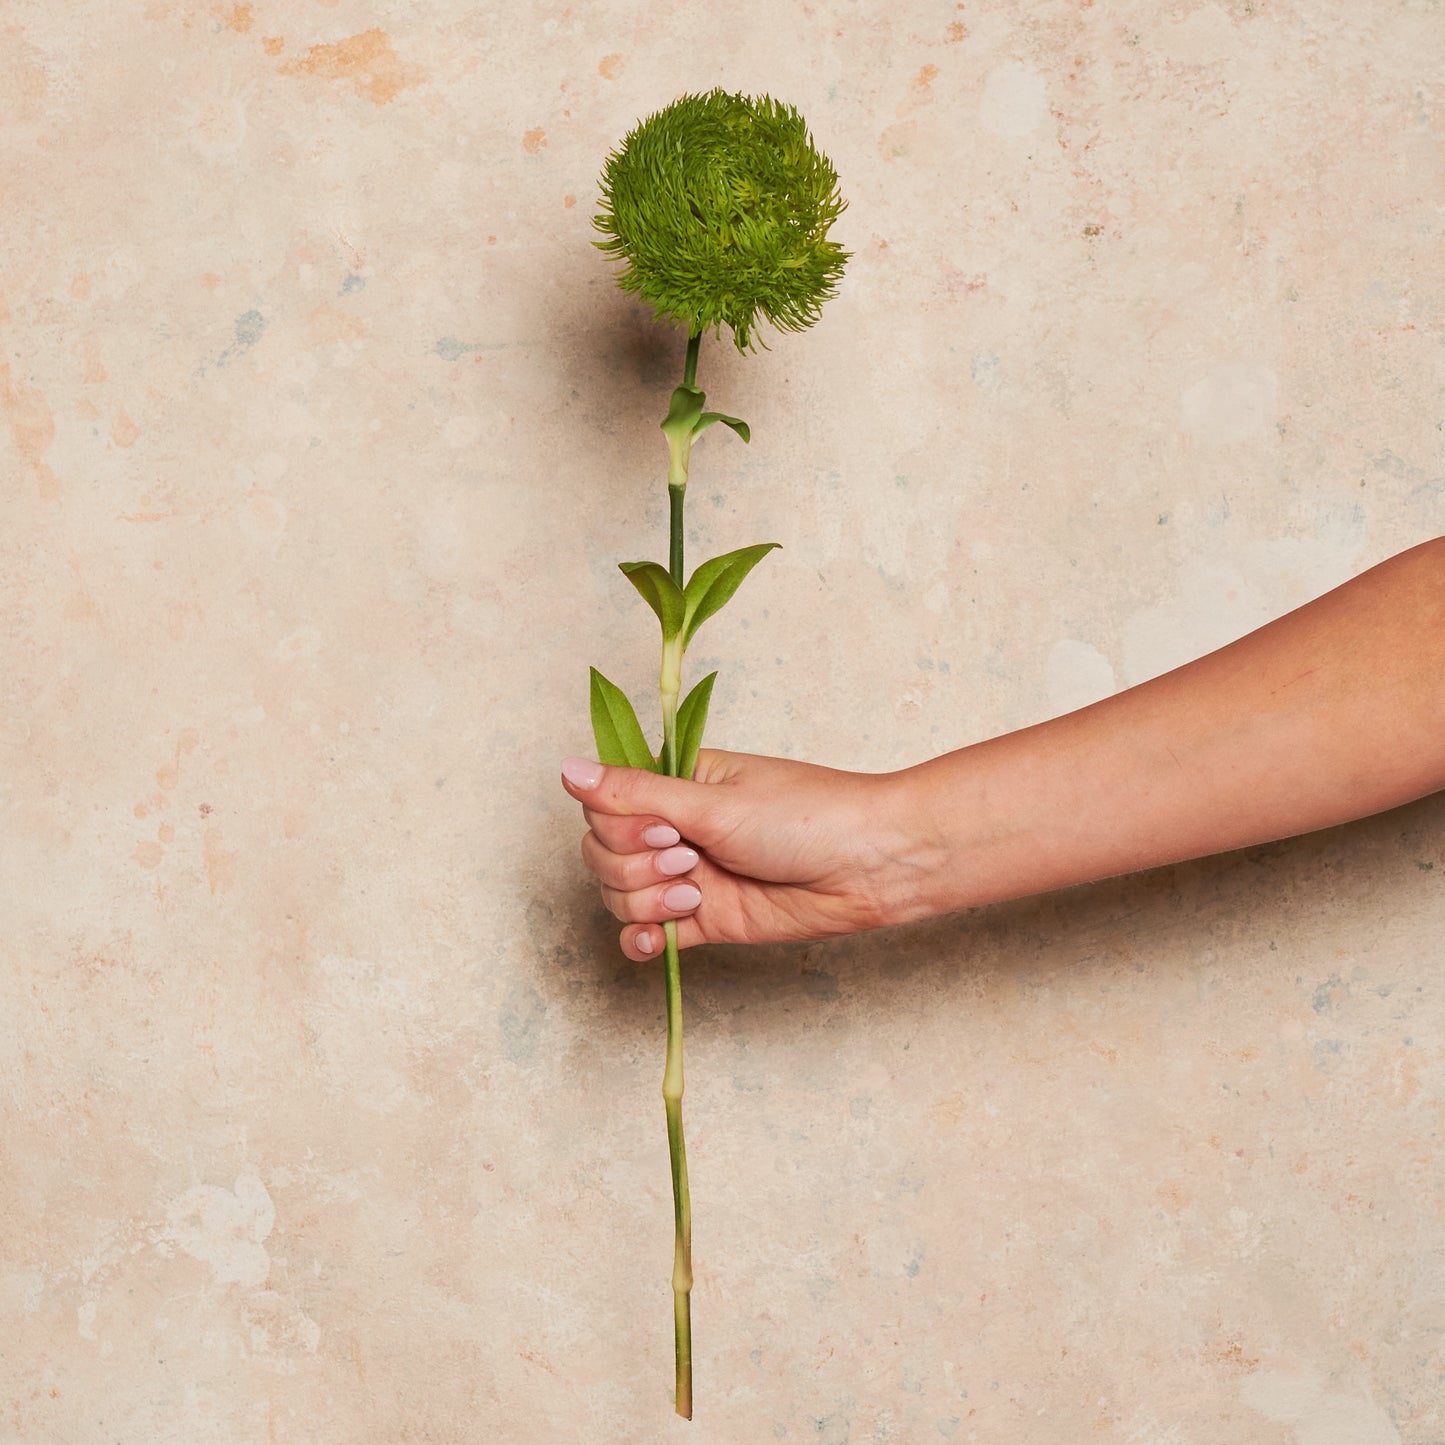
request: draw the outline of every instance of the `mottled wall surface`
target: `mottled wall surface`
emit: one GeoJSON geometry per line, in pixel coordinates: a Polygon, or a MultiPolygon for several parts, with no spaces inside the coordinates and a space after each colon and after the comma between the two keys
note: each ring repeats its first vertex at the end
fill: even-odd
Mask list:
{"type": "Polygon", "coordinates": [[[660,419],[682,347],[619,293],[589,230],[601,160],[635,120],[688,89],[767,90],[800,106],[844,180],[849,274],[817,328],[746,360],[709,341],[698,380],[755,430],[748,449],[719,428],[698,448],[690,508],[694,556],[769,538],[784,544],[698,643],[695,676],[716,665],[715,744],[886,770],[1080,706],[1223,643],[1445,527],[1445,11],[1436,0],[1072,0],[714,5],[363,0],[11,0],[0,9],[0,802],[0,1439],[46,1445],[390,1445],[394,1442],[1005,1442],[1009,1445],[1438,1445],[1445,1437],[1445,802],[1437,798],[1326,834],[820,947],[713,951],[687,959],[689,1141],[696,1228],[697,1420],[671,1416],[670,1209],[661,1099],[662,997],[657,969],[626,963],[577,857],[581,817],[556,784],[558,759],[587,749],[586,665],[646,695],[656,627],[612,564],[665,549],[660,419]]]}

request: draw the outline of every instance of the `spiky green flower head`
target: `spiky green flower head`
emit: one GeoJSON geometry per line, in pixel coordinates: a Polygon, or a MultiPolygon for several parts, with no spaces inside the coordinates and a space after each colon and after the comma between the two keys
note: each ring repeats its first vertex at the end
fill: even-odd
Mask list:
{"type": "Polygon", "coordinates": [[[641,122],[607,160],[600,183],[602,212],[593,223],[608,239],[593,244],[626,264],[618,284],[652,306],[656,315],[696,333],[730,327],[739,351],[751,350],[758,317],[785,331],[803,330],[817,320],[823,302],[835,295],[848,253],[827,238],[828,229],[845,207],[833,166],[815,147],[798,110],[764,95],[756,98],[717,91],[685,96],[641,122]]]}

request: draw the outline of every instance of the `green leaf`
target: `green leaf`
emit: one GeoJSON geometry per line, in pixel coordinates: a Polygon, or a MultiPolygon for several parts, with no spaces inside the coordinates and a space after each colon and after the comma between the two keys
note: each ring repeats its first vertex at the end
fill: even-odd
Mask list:
{"type": "Polygon", "coordinates": [[[750,430],[748,424],[740,419],[716,412],[705,412],[698,419],[693,428],[693,437],[698,436],[715,422],[722,422],[733,430],[745,443],[750,442],[750,430]]]}
{"type": "Polygon", "coordinates": [[[633,562],[619,564],[621,570],[656,614],[661,624],[664,639],[669,640],[677,635],[683,624],[685,607],[683,595],[667,570],[653,562],[633,562]]]}
{"type": "Polygon", "coordinates": [[[595,668],[591,668],[590,708],[592,725],[600,762],[608,766],[623,766],[658,771],[658,766],[649,749],[633,708],[626,695],[595,668]]]}
{"type": "Polygon", "coordinates": [[[678,711],[676,730],[678,757],[678,775],[686,780],[693,777],[707,717],[711,693],[717,674],[716,670],[704,678],[691,690],[678,711]]]}
{"type": "Polygon", "coordinates": [[[688,645],[703,622],[723,607],[731,598],[745,577],[764,556],[781,544],[767,543],[745,547],[712,559],[698,567],[687,584],[684,594],[685,609],[682,626],[684,648],[688,645]]]}
{"type": "Polygon", "coordinates": [[[672,392],[667,416],[660,425],[665,433],[683,435],[693,432],[702,413],[706,398],[704,392],[697,388],[682,383],[672,392]]]}

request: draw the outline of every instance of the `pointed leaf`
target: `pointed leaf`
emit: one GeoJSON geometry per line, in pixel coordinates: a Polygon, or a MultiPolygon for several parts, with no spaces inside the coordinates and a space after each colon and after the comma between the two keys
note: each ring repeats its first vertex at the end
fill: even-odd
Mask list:
{"type": "Polygon", "coordinates": [[[700,566],[688,582],[684,594],[685,610],[682,627],[684,647],[688,645],[703,621],[717,612],[733,595],[744,578],[767,553],[781,544],[767,543],[749,546],[712,559],[700,566]]]}
{"type": "Polygon", "coordinates": [[[621,689],[607,679],[596,669],[592,667],[590,699],[591,719],[599,760],[606,766],[622,766],[657,771],[657,764],[650,751],[631,703],[621,689]]]}
{"type": "Polygon", "coordinates": [[[705,412],[698,419],[693,429],[694,438],[699,435],[715,422],[722,422],[733,430],[745,443],[750,442],[750,430],[748,424],[740,419],[715,412],[705,412]]]}
{"type": "Polygon", "coordinates": [[[620,568],[658,617],[665,641],[675,637],[682,627],[685,608],[683,594],[666,569],[653,562],[619,563],[620,568]]]}
{"type": "Polygon", "coordinates": [[[699,751],[706,722],[711,693],[717,674],[716,670],[704,678],[691,690],[679,709],[677,717],[678,776],[691,780],[695,771],[699,751]]]}

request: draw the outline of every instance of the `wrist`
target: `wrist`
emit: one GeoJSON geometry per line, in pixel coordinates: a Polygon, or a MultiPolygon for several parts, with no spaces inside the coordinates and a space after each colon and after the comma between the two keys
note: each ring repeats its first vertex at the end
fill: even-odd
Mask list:
{"type": "Polygon", "coordinates": [[[894,926],[952,912],[969,905],[959,892],[958,859],[965,842],[951,834],[950,825],[956,826],[958,808],[940,809],[938,765],[946,760],[937,759],[879,777],[880,790],[878,841],[882,864],[879,894],[880,926],[894,926]]]}
{"type": "Polygon", "coordinates": [[[893,885],[890,922],[903,923],[957,912],[1077,881],[1058,872],[1038,826],[1049,810],[1040,811],[1039,788],[1047,797],[1047,781],[1036,766],[1023,767],[1017,743],[1020,733],[1013,740],[995,739],[977,743],[887,776],[893,885]]]}

